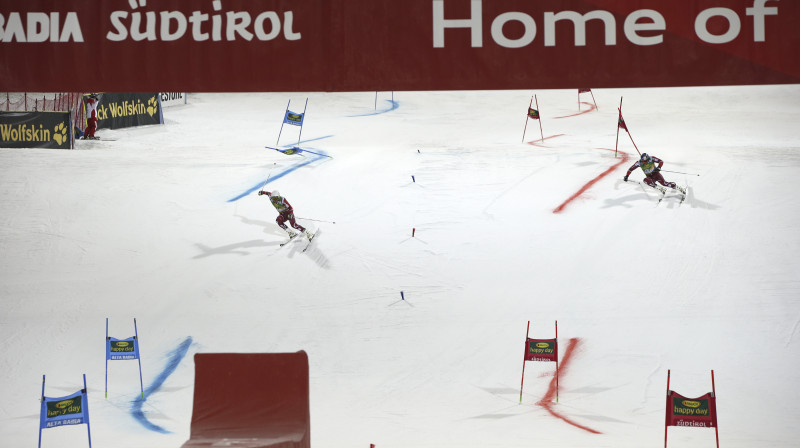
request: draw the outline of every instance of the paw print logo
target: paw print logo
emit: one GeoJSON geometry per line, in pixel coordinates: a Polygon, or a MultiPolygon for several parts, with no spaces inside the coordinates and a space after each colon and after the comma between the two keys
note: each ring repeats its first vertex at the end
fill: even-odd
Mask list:
{"type": "Polygon", "coordinates": [[[147,112],[151,117],[155,115],[158,111],[158,105],[157,98],[154,96],[149,99],[147,103],[147,109],[146,107],[147,112]]]}
{"type": "Polygon", "coordinates": [[[54,131],[54,139],[57,143],[59,145],[67,141],[67,128],[63,122],[55,126],[54,131]]]}

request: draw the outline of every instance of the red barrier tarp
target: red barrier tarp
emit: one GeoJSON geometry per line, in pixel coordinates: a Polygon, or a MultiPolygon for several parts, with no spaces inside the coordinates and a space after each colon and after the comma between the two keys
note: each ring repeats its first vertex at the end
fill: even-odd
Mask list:
{"type": "Polygon", "coordinates": [[[241,448],[310,448],[310,419],[308,358],[304,350],[296,353],[258,353],[254,354],[210,353],[195,355],[195,379],[194,400],[190,438],[181,448],[195,448],[217,446],[235,446],[241,448]]]}

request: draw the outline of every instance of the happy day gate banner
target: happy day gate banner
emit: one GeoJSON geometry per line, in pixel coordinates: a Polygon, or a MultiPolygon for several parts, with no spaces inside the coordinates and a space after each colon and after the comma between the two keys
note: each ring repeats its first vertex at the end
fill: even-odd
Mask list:
{"type": "Polygon", "coordinates": [[[164,91],[351,91],[581,88],[800,83],[800,28],[795,23],[800,15],[800,0],[555,0],[147,0],[1,0],[0,5],[0,83],[3,91],[159,92],[164,91]]]}
{"type": "Polygon", "coordinates": [[[528,338],[526,340],[525,361],[539,361],[558,362],[558,350],[557,339],[534,339],[528,338]]]}
{"type": "Polygon", "coordinates": [[[713,393],[709,393],[697,398],[688,398],[673,391],[669,391],[667,399],[666,426],[710,427],[715,427],[717,422],[716,403],[716,398],[713,393]]]}

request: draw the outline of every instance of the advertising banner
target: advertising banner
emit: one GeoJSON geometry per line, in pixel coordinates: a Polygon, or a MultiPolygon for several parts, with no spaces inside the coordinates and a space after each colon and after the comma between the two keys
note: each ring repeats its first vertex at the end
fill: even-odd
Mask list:
{"type": "Polygon", "coordinates": [[[538,361],[557,362],[558,358],[557,339],[532,339],[528,338],[526,342],[525,361],[538,361]]]}
{"type": "Polygon", "coordinates": [[[188,100],[188,94],[185,92],[159,92],[159,95],[162,107],[167,107],[172,106],[183,105],[187,104],[188,100]]]}
{"type": "Polygon", "coordinates": [[[303,126],[304,113],[298,113],[288,110],[285,113],[285,117],[283,123],[299,126],[303,126]]]}
{"type": "Polygon", "coordinates": [[[159,93],[102,93],[96,95],[98,102],[97,109],[98,129],[105,128],[114,129],[163,123],[163,118],[159,93]]]}
{"type": "Polygon", "coordinates": [[[70,112],[0,112],[0,148],[53,148],[70,149],[73,145],[73,130],[70,124],[70,112]]]}
{"type": "Polygon", "coordinates": [[[800,13],[799,1],[757,0],[546,0],[303,0],[152,0],[148,1],[30,0],[0,3],[0,82],[4,91],[151,91],[168,90],[197,92],[462,90],[638,87],[800,83],[800,28],[795,24],[800,13]]]}
{"type": "Polygon", "coordinates": [[[85,391],[79,391],[71,395],[56,398],[44,397],[41,405],[40,428],[48,428],[67,425],[74,425],[88,423],[88,415],[84,404],[86,400],[86,396],[85,391]]]}
{"type": "Polygon", "coordinates": [[[138,330],[135,317],[134,320],[134,329],[135,335],[126,339],[119,339],[108,336],[108,318],[106,318],[106,363],[105,390],[106,399],[108,396],[108,360],[130,360],[134,359],[138,360],[140,377],[140,385],[142,398],[144,398],[143,380],[142,375],[141,360],[139,348],[138,330]]]}
{"type": "Polygon", "coordinates": [[[710,392],[698,398],[687,398],[673,391],[669,391],[667,398],[666,426],[701,427],[716,427],[717,422],[715,396],[710,392]]]}
{"type": "Polygon", "coordinates": [[[107,337],[107,360],[120,360],[139,359],[139,353],[137,339],[134,337],[122,340],[111,337],[107,337]]]}

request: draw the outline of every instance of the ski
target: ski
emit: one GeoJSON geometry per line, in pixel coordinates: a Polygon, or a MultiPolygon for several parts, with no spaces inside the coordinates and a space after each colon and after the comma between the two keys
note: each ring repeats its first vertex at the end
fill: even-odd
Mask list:
{"type": "Polygon", "coordinates": [[[652,187],[641,181],[629,180],[622,180],[625,182],[636,183],[640,185],[648,198],[652,197],[646,192],[651,188],[655,190],[657,195],[661,194],[660,195],[657,200],[656,207],[659,205],[666,195],[667,188],[659,186],[652,187]]]}
{"type": "Polygon", "coordinates": [[[295,234],[294,236],[290,236],[288,240],[287,240],[282,243],[280,243],[279,247],[282,247],[290,242],[300,234],[295,234]]]}
{"type": "Polygon", "coordinates": [[[659,205],[666,195],[666,188],[660,187],[655,187],[661,194],[656,205],[656,207],[659,205]]]}
{"type": "Polygon", "coordinates": [[[308,242],[302,252],[305,252],[310,246],[312,242],[315,238],[317,234],[319,231],[319,229],[318,228],[316,232],[312,234],[310,238],[308,238],[308,242]]]}
{"type": "MultiPolygon", "coordinates": [[[[676,188],[671,189],[673,193],[679,195],[679,200],[678,205],[682,204],[686,197],[686,187],[681,187],[676,185],[676,188]]],[[[661,192],[661,196],[659,199],[658,204],[662,201],[668,192],[669,190],[663,187],[655,187],[661,192]]]]}
{"type": "MultiPolygon", "coordinates": [[[[308,248],[313,240],[316,236],[319,231],[318,229],[317,232],[313,233],[309,239],[308,237],[308,242],[302,251],[303,252],[305,252],[308,248]]],[[[289,238],[289,239],[281,243],[280,243],[279,247],[282,247],[289,243],[296,238],[302,234],[302,232],[290,237],[289,238]]]]}
{"type": "Polygon", "coordinates": [[[681,187],[682,186],[677,186],[678,191],[682,192],[681,193],[681,197],[679,205],[680,204],[682,204],[686,198],[687,196],[688,188],[688,184],[687,186],[681,187]]]}

